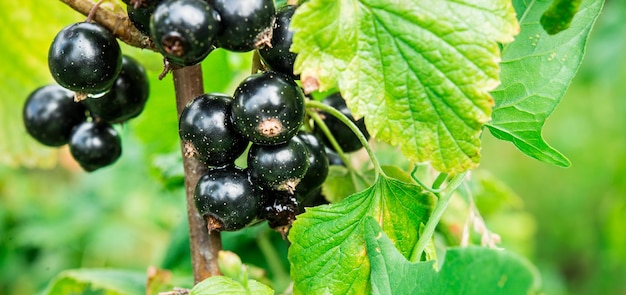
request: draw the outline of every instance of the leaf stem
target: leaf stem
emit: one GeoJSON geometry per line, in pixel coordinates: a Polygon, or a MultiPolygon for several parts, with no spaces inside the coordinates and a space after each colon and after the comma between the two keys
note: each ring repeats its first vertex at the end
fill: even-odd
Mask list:
{"type": "MultiPolygon", "coordinates": [[[[357,137],[362,145],[365,149],[375,169],[377,179],[379,174],[385,177],[387,177],[380,165],[366,138],[354,122],[347,117],[342,113],[334,108],[323,103],[318,101],[312,100],[308,100],[306,103],[307,110],[311,108],[319,109],[330,114],[340,120],[344,124],[351,129],[351,130],[357,137]]],[[[329,139],[334,138],[335,138],[331,136],[329,139]]]]}
{"type": "Polygon", "coordinates": [[[351,164],[350,160],[346,155],[325,123],[318,113],[312,110],[307,108],[307,113],[314,121],[318,128],[322,129],[321,130],[330,142],[332,147],[337,153],[346,166],[350,171],[355,171],[351,164]]]}
{"type": "MultiPolygon", "coordinates": [[[[452,197],[454,192],[462,183],[466,174],[466,172],[451,177],[443,192],[439,197],[434,209],[422,232],[416,245],[410,257],[410,261],[417,261],[421,259],[422,253],[433,236],[437,225],[438,225],[452,197]]],[[[445,173],[441,173],[438,178],[439,179],[445,173]]]]}

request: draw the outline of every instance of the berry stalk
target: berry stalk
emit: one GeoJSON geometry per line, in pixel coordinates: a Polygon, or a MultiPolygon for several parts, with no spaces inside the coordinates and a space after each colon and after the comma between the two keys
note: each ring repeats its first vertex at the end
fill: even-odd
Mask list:
{"type": "MultiPolygon", "coordinates": [[[[184,156],[185,149],[183,143],[181,143],[181,150],[183,153],[183,162],[185,177],[185,187],[189,224],[192,264],[194,276],[194,281],[197,283],[211,276],[220,274],[217,262],[218,252],[222,249],[220,232],[216,231],[209,232],[206,221],[200,215],[195,207],[194,196],[194,190],[199,179],[204,173],[206,169],[202,163],[195,158],[184,156]]],[[[173,70],[173,76],[176,95],[177,112],[179,118],[186,105],[196,97],[204,93],[201,66],[198,64],[173,70]]]]}
{"type": "MultiPolygon", "coordinates": [[[[118,14],[112,11],[106,9],[98,8],[93,14],[92,20],[100,24],[105,27],[115,35],[120,40],[132,46],[145,49],[156,50],[153,44],[148,37],[142,34],[131,22],[126,14],[118,14]]],[[[64,3],[76,11],[86,16],[88,16],[95,4],[92,0],[60,0],[64,3]]]]}

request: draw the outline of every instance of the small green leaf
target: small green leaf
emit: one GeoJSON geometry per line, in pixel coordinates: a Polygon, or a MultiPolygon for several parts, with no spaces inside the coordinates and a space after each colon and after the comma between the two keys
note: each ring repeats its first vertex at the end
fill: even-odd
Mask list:
{"type": "Polygon", "coordinates": [[[326,199],[332,203],[337,203],[347,196],[363,190],[370,186],[374,181],[374,170],[370,170],[359,173],[349,170],[343,166],[333,165],[329,167],[329,173],[326,179],[322,185],[322,192],[326,199]]]}
{"type": "Polygon", "coordinates": [[[552,4],[543,14],[540,19],[540,22],[545,31],[549,34],[552,35],[556,34],[570,27],[570,25],[576,13],[578,12],[581,0],[553,0],[552,4]]]}
{"type": "Polygon", "coordinates": [[[537,294],[539,289],[539,279],[535,268],[527,261],[511,252],[481,247],[451,248],[447,250],[441,269],[437,271],[434,261],[413,263],[409,262],[397,251],[392,242],[380,228],[376,221],[370,218],[366,221],[365,234],[367,245],[367,252],[371,262],[371,274],[372,294],[379,294],[418,295],[445,294],[484,295],[537,294]]]}
{"type": "Polygon", "coordinates": [[[603,0],[586,0],[581,3],[581,8],[569,29],[557,35],[551,36],[546,33],[539,22],[542,13],[548,6],[550,2],[513,0],[522,28],[521,33],[513,43],[505,45],[502,51],[501,76],[502,84],[492,94],[496,103],[494,108],[492,121],[487,125],[491,133],[498,139],[510,141],[525,154],[541,161],[563,167],[571,166],[569,160],[545,142],[541,134],[541,130],[547,118],[557,106],[575,75],[582,61],[589,33],[603,6],[603,0]]]}
{"type": "Polygon", "coordinates": [[[132,295],[146,293],[146,274],[142,272],[138,272],[121,270],[95,269],[78,269],[61,272],[50,284],[44,294],[51,295],[80,294],[132,295]]]}
{"type": "Polygon", "coordinates": [[[304,87],[318,88],[323,91],[338,86],[349,107],[357,117],[364,116],[370,135],[400,148],[411,162],[431,162],[436,169],[446,172],[459,172],[476,167],[479,161],[480,139],[481,128],[490,118],[493,101],[489,94],[499,83],[499,50],[497,42],[510,42],[519,30],[510,1],[503,0],[483,1],[423,1],[401,0],[391,4],[381,0],[312,0],[305,3],[297,10],[291,25],[296,32],[291,50],[299,53],[294,70],[300,72],[304,87]]]}
{"type": "Polygon", "coordinates": [[[239,282],[227,277],[221,276],[214,276],[206,279],[194,286],[188,295],[239,295],[243,294],[258,295],[273,295],[274,291],[268,286],[251,279],[247,281],[247,286],[246,286],[239,282]]]}
{"type": "Polygon", "coordinates": [[[292,243],[288,255],[290,262],[295,294],[343,294],[347,293],[364,294],[369,290],[369,262],[367,258],[363,222],[366,218],[374,217],[394,241],[403,255],[409,256],[419,237],[419,225],[426,222],[432,209],[433,196],[423,192],[419,187],[392,179],[381,177],[372,186],[363,192],[352,195],[336,204],[313,207],[297,217],[290,231],[289,239],[292,243]]]}

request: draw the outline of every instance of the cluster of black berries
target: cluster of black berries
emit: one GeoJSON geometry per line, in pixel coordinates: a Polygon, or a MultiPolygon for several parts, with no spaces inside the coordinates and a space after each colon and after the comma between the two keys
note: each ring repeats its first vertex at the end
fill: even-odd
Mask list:
{"type": "Polygon", "coordinates": [[[276,10],[273,0],[126,0],[128,16],[138,30],[151,38],[159,52],[172,64],[176,66],[186,66],[199,63],[216,47],[237,52],[244,52],[271,46],[273,29],[276,17],[276,10]]]}
{"type": "Polygon", "coordinates": [[[42,144],[54,147],[69,144],[71,154],[84,170],[92,171],[111,164],[117,160],[121,154],[121,139],[111,124],[124,122],[141,114],[149,94],[148,79],[144,69],[136,60],[122,54],[116,39],[107,29],[98,24],[90,22],[89,18],[84,22],[76,23],[66,27],[59,32],[53,41],[49,50],[48,60],[50,72],[57,83],[39,88],[30,94],[23,109],[23,119],[27,132],[42,144]]]}
{"type": "MultiPolygon", "coordinates": [[[[185,157],[196,157],[210,168],[199,180],[195,189],[195,204],[200,214],[207,218],[210,230],[231,231],[240,229],[258,220],[266,219],[271,227],[285,233],[304,204],[317,205],[320,197],[320,188],[328,175],[329,163],[326,145],[312,133],[301,130],[305,119],[305,98],[300,88],[291,77],[277,72],[270,71],[251,75],[240,83],[232,97],[224,94],[213,93],[201,95],[190,102],[182,112],[179,123],[179,134],[185,145],[185,157]],[[250,144],[247,156],[247,168],[242,169],[235,166],[234,161],[245,152],[250,144]]],[[[336,122],[334,117],[327,115],[323,118],[332,133],[338,135],[337,141],[348,153],[362,148],[360,142],[342,122],[336,122]]],[[[324,102],[333,104],[352,119],[340,95],[331,95],[324,102]]]]}

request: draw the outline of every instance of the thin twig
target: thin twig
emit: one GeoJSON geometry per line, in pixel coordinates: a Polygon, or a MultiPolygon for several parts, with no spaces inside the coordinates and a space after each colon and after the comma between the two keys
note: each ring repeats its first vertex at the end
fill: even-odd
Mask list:
{"type": "MultiPolygon", "coordinates": [[[[156,48],[150,38],[144,35],[136,28],[134,26],[126,14],[119,14],[109,10],[100,8],[96,10],[93,16],[93,21],[105,27],[115,35],[120,40],[132,46],[156,51],[156,48]]],[[[90,0],[60,0],[64,3],[76,11],[86,16],[88,16],[90,12],[96,3],[90,0]]]]}

